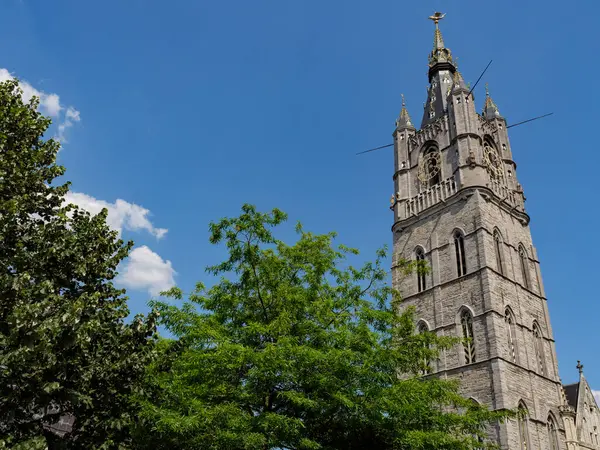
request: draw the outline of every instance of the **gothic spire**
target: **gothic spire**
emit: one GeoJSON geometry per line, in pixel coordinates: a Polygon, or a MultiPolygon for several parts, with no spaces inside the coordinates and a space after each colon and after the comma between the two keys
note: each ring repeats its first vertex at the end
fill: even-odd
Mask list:
{"type": "Polygon", "coordinates": [[[486,97],[482,115],[489,120],[497,117],[501,117],[497,106],[491,97],[489,92],[489,88],[486,83],[486,97]]]}
{"type": "Polygon", "coordinates": [[[399,130],[409,128],[414,128],[409,114],[406,107],[405,99],[403,94],[401,94],[402,100],[402,108],[399,116],[396,122],[396,128],[399,130]]]}
{"type": "Polygon", "coordinates": [[[454,68],[452,56],[450,49],[446,48],[444,42],[442,34],[439,28],[439,21],[443,19],[446,15],[439,12],[436,12],[428,18],[433,21],[435,25],[433,48],[429,56],[429,66],[431,69],[438,64],[446,63],[452,65],[453,70],[454,68]]]}
{"type": "Polygon", "coordinates": [[[439,20],[443,19],[445,15],[437,12],[432,16],[430,16],[430,19],[433,20],[435,25],[434,38],[433,51],[445,48],[443,37],[439,28],[439,20]]]}
{"type": "Polygon", "coordinates": [[[437,120],[446,114],[448,109],[448,95],[451,91],[453,86],[453,75],[456,71],[456,65],[452,57],[451,51],[446,47],[439,26],[439,22],[446,15],[436,11],[429,19],[433,21],[435,25],[433,48],[429,56],[429,69],[428,76],[430,84],[427,91],[427,100],[424,106],[423,118],[421,124],[421,128],[437,120]]]}

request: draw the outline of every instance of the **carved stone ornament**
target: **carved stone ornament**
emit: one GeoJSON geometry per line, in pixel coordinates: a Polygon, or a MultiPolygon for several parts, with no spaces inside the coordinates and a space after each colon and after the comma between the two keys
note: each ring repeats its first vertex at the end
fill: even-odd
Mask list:
{"type": "Polygon", "coordinates": [[[437,120],[429,124],[420,130],[413,136],[409,138],[409,143],[413,149],[422,145],[428,140],[434,140],[438,134],[445,131],[445,127],[443,123],[446,116],[442,116],[437,120]]]}
{"type": "Polygon", "coordinates": [[[412,149],[418,146],[418,142],[416,136],[410,136],[409,139],[409,144],[411,149],[412,149]]]}
{"type": "Polygon", "coordinates": [[[491,121],[486,120],[484,117],[478,114],[477,116],[479,121],[482,133],[492,135],[496,132],[497,132],[497,127],[495,123],[491,121]]]}
{"type": "Polygon", "coordinates": [[[474,168],[476,165],[476,159],[475,154],[473,150],[470,150],[468,156],[466,160],[467,164],[472,168],[474,168]]]}

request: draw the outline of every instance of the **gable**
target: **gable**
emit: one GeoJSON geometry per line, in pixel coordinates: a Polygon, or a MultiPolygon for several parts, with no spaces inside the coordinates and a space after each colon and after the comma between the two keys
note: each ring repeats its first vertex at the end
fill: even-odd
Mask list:
{"type": "Polygon", "coordinates": [[[578,394],[576,423],[578,439],[583,442],[598,445],[600,442],[600,428],[597,427],[600,422],[600,411],[592,391],[584,376],[582,374],[578,387],[578,394]]]}

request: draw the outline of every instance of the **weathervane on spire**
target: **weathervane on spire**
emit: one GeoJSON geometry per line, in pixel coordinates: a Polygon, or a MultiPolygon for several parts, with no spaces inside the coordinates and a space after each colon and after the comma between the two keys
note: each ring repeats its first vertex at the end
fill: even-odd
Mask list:
{"type": "Polygon", "coordinates": [[[428,18],[433,21],[437,29],[439,21],[443,19],[444,18],[446,14],[444,13],[438,12],[436,12],[431,16],[428,18]]]}
{"type": "Polygon", "coordinates": [[[440,63],[452,63],[452,58],[451,51],[445,47],[444,41],[440,29],[438,25],[440,20],[442,20],[446,15],[440,12],[436,12],[428,18],[433,21],[435,25],[433,45],[433,49],[429,56],[429,65],[431,69],[435,64],[440,63]]]}
{"type": "Polygon", "coordinates": [[[583,373],[583,369],[584,367],[582,363],[581,365],[581,361],[578,360],[578,363],[576,367],[579,371],[580,375],[581,374],[583,373]]]}

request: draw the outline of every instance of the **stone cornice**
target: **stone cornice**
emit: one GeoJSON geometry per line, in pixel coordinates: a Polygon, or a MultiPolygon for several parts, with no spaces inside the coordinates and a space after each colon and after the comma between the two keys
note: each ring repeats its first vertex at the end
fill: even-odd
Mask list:
{"type": "Polygon", "coordinates": [[[529,369],[514,363],[500,356],[495,356],[488,358],[475,362],[476,363],[467,364],[448,369],[445,369],[428,374],[428,376],[434,376],[438,377],[442,374],[452,376],[464,371],[465,367],[471,369],[480,366],[484,366],[494,361],[501,361],[506,363],[512,366],[527,372],[533,375],[543,379],[558,386],[563,387],[559,380],[554,380],[538,373],[531,369],[529,369]]]}

